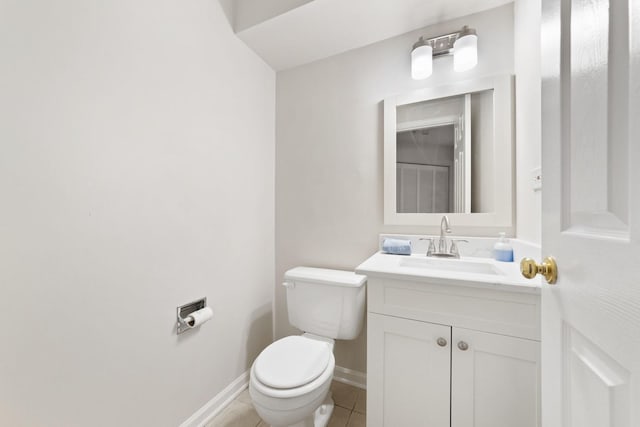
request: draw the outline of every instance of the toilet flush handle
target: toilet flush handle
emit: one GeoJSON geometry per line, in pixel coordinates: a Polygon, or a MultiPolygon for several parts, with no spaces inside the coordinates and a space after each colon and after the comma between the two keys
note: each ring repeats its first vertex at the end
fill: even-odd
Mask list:
{"type": "Polygon", "coordinates": [[[283,282],[282,285],[287,288],[293,288],[295,287],[295,283],[291,282],[283,282]]]}

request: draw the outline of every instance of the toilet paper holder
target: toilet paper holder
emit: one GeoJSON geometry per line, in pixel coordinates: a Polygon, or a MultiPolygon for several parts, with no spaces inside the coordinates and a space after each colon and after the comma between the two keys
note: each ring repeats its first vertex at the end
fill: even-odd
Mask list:
{"type": "Polygon", "coordinates": [[[207,301],[206,296],[190,303],[177,307],[177,334],[180,334],[192,328],[185,319],[191,314],[207,306],[207,301]]]}

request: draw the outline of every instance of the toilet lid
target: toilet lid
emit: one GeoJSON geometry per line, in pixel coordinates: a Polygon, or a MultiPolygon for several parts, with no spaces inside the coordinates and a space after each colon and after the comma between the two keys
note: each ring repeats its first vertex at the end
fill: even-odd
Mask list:
{"type": "Polygon", "coordinates": [[[299,336],[290,336],[281,339],[268,346],[256,359],[254,371],[258,380],[263,384],[271,388],[286,389],[299,387],[312,381],[322,374],[330,361],[331,351],[327,343],[299,336]]]}

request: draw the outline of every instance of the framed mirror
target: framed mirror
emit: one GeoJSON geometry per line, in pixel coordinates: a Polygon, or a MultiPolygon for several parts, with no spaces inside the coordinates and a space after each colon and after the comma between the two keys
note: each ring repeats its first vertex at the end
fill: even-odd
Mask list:
{"type": "Polygon", "coordinates": [[[405,225],[438,226],[443,213],[458,227],[512,231],[514,211],[513,182],[513,78],[507,75],[481,78],[438,87],[427,88],[385,99],[384,105],[384,224],[405,225]]]}

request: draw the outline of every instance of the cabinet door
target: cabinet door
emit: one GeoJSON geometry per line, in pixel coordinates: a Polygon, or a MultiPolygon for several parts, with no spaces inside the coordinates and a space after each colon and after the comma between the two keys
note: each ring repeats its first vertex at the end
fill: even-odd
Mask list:
{"type": "Polygon", "coordinates": [[[428,323],[369,313],[368,317],[367,372],[367,427],[450,427],[450,403],[451,327],[428,323]],[[443,338],[446,342],[437,343],[439,338],[443,338]]]}
{"type": "Polygon", "coordinates": [[[459,328],[452,328],[452,366],[451,427],[540,427],[539,363],[540,357],[540,342],[459,328]]]}

